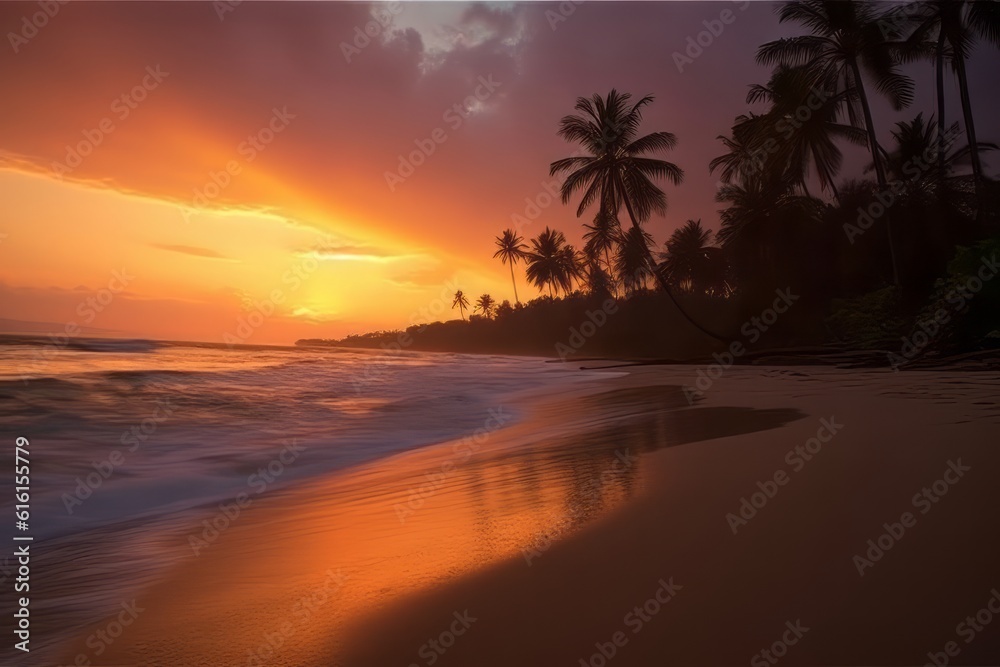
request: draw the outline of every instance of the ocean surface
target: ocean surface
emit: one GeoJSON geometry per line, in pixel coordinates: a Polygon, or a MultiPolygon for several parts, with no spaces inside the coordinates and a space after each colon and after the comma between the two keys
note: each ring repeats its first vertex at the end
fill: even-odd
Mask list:
{"type": "Polygon", "coordinates": [[[413,448],[461,437],[487,425],[491,410],[502,409],[512,424],[517,417],[507,399],[515,393],[586,378],[577,369],[539,359],[328,348],[265,347],[102,340],[76,341],[68,347],[40,337],[0,338],[0,429],[11,447],[16,436],[27,437],[31,442],[32,530],[35,540],[66,535],[126,520],[174,513],[231,499],[242,491],[252,495],[275,491],[293,482],[413,448]]]}
{"type": "MultiPolygon", "coordinates": [[[[7,646],[0,649],[0,664],[53,664],[63,642],[106,616],[160,578],[172,566],[192,557],[191,535],[199,535],[204,521],[220,521],[220,507],[244,494],[252,500],[278,497],[303,483],[402,452],[497,428],[496,414],[507,427],[523,418],[513,399],[526,393],[536,395],[598,375],[544,359],[312,347],[245,346],[83,338],[55,341],[41,336],[0,336],[0,430],[10,456],[0,511],[14,515],[14,445],[18,436],[30,440],[30,528],[22,534],[9,519],[0,535],[9,545],[14,534],[33,537],[32,604],[34,634],[29,663],[7,646]]],[[[0,559],[0,584],[7,586],[16,574],[17,562],[7,549],[0,559]]]]}

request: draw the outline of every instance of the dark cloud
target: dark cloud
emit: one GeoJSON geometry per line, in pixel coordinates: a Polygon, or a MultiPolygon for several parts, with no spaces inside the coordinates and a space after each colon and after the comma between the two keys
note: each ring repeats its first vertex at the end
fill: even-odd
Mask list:
{"type": "MultiPolygon", "coordinates": [[[[123,187],[186,200],[229,160],[240,159],[239,145],[268,122],[274,108],[286,107],[296,118],[252,163],[281,188],[263,189],[257,179],[235,177],[223,194],[227,201],[274,206],[292,215],[302,210],[323,211],[344,236],[363,226],[401,241],[446,249],[488,264],[492,238],[544,188],[550,162],[573,151],[554,132],[578,96],[619,89],[657,97],[645,117],[645,129],[674,131],[680,144],[669,158],[685,169],[684,185],[668,188],[668,217],[649,222],[658,241],[690,217],[716,227],[715,178],[708,173],[708,161],[723,151],[716,135],[727,134],[735,116],[746,111],[747,85],[767,80],[767,71],[754,63],[757,45],[797,29],[777,22],[771,3],[698,2],[474,4],[461,9],[441,3],[405,3],[384,34],[372,39],[347,61],[343,50],[372,19],[371,6],[363,3],[242,3],[220,21],[211,3],[69,3],[16,55],[8,47],[0,58],[0,77],[5,83],[4,104],[0,106],[0,149],[49,163],[63,158],[67,147],[109,115],[117,127],[73,175],[112,179],[123,187]],[[125,120],[113,116],[112,102],[141,82],[147,67],[159,65],[170,74],[125,120]],[[386,185],[386,176],[440,128],[447,136],[392,193],[386,185]],[[680,72],[674,57],[728,9],[736,18],[680,72]],[[455,128],[444,117],[474,93],[482,77],[491,77],[501,85],[455,128]],[[439,14],[448,20],[430,30],[439,14]]],[[[997,140],[995,52],[981,47],[969,71],[981,140],[997,140]]],[[[930,66],[921,63],[910,68],[920,79],[914,108],[898,114],[881,105],[875,111],[881,135],[887,138],[893,122],[934,108],[930,66]]],[[[544,209],[536,224],[562,228],[576,241],[581,230],[572,208],[554,205],[544,209]]],[[[37,10],[37,4],[2,3],[0,31],[16,30],[23,16],[37,10]]],[[[845,174],[860,171],[865,152],[847,147],[845,174]]],[[[950,119],[961,118],[956,95],[949,100],[950,119]]]]}

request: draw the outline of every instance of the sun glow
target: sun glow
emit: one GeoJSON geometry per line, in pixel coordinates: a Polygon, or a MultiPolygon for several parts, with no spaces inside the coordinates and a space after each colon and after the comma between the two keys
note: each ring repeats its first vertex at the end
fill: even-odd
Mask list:
{"type": "MultiPolygon", "coordinates": [[[[6,306],[4,316],[56,329],[79,316],[76,310],[82,298],[103,288],[116,270],[135,276],[115,300],[85,324],[85,332],[100,335],[146,336],[169,339],[221,340],[248,313],[257,310],[268,316],[245,342],[290,342],[298,338],[340,336],[355,330],[357,322],[396,327],[407,324],[413,291],[426,291],[429,301],[441,289],[434,283],[418,282],[448,259],[431,252],[399,248],[393,239],[378,237],[371,233],[353,235],[347,225],[315,212],[308,217],[289,214],[284,210],[222,205],[195,209],[173,200],[118,190],[109,184],[54,178],[19,164],[20,169],[0,169],[0,188],[8,192],[3,242],[5,261],[0,269],[0,285],[6,306]]],[[[275,187],[275,198],[291,195],[292,187],[275,187]]],[[[274,187],[278,179],[262,179],[274,187]]]]}

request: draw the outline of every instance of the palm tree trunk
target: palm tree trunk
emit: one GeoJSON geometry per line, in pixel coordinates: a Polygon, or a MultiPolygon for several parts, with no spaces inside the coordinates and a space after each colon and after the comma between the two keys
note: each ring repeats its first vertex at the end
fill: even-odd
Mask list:
{"type": "MultiPolygon", "coordinates": [[[[657,283],[667,294],[673,304],[681,314],[690,324],[703,333],[721,342],[728,342],[725,338],[707,329],[691,318],[685,310],[680,306],[666,282],[657,270],[651,253],[648,247],[646,247],[646,258],[650,268],[657,283]]],[[[631,204],[627,196],[622,196],[634,229],[638,229],[641,236],[641,229],[634,214],[631,204]]]]}
{"type": "Polygon", "coordinates": [[[937,111],[938,149],[938,158],[939,178],[943,178],[945,171],[945,103],[944,80],[944,57],[945,33],[942,26],[939,30],[935,58],[936,76],[937,111]]]}
{"type": "Polygon", "coordinates": [[[517,292],[516,288],[516,284],[513,271],[513,262],[511,262],[509,266],[511,274],[513,288],[515,293],[515,301],[519,306],[519,301],[517,292]]]}
{"type": "MultiPolygon", "coordinates": [[[[868,135],[868,141],[880,190],[884,191],[887,187],[887,180],[884,166],[882,162],[869,103],[859,67],[856,59],[851,59],[851,65],[854,82],[863,111],[868,135]]],[[[891,265],[894,285],[899,285],[899,277],[895,245],[893,238],[891,219],[891,211],[885,210],[886,230],[890,252],[891,265]]]]}
{"type": "Polygon", "coordinates": [[[955,66],[959,82],[960,93],[972,166],[977,202],[977,220],[982,213],[983,207],[982,174],[982,169],[976,136],[964,58],[958,57],[955,61],[955,66]]]}
{"type": "Polygon", "coordinates": [[[611,283],[612,292],[616,299],[618,296],[618,286],[614,276],[614,274],[610,259],[609,248],[605,246],[605,259],[608,272],[608,276],[611,283]]]}
{"type": "Polygon", "coordinates": [[[852,60],[851,65],[855,88],[858,93],[863,112],[870,151],[872,155],[874,166],[879,187],[883,190],[887,185],[887,179],[878,144],[869,102],[860,70],[856,60],[852,60]]]}

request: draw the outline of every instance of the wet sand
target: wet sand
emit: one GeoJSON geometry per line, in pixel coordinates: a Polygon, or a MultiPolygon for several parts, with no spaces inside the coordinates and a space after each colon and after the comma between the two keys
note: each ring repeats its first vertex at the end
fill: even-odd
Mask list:
{"type": "Polygon", "coordinates": [[[967,644],[955,625],[984,607],[1000,581],[998,409],[998,374],[740,368],[727,371],[693,407],[679,388],[695,380],[693,367],[649,367],[554,396],[520,398],[535,407],[527,420],[474,441],[450,442],[387,459],[256,502],[199,553],[181,560],[167,578],[138,596],[136,618],[97,656],[92,633],[108,627],[115,617],[83,631],[62,656],[62,663],[107,665],[444,666],[536,665],[773,664],[755,653],[770,647],[783,664],[922,664],[953,640],[959,651],[950,664],[996,664],[1000,655],[1000,614],[967,644]],[[915,521],[861,577],[854,559],[908,510],[915,521]],[[957,459],[968,469],[923,514],[912,497],[944,476],[957,459]],[[744,525],[726,518],[781,470],[785,480],[744,525]],[[842,426],[809,460],[786,454],[816,436],[825,419],[842,426]]]}

